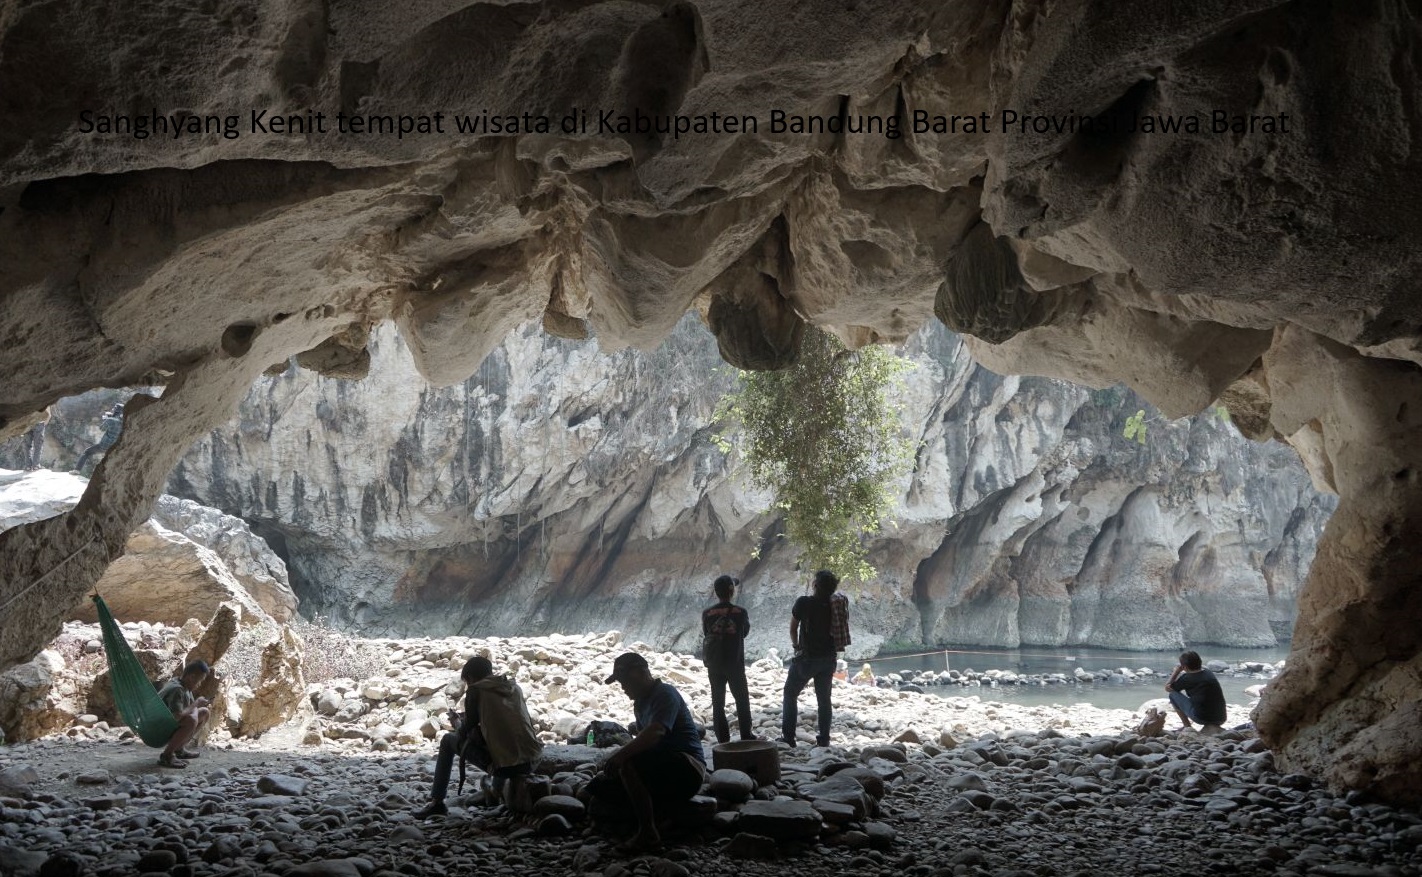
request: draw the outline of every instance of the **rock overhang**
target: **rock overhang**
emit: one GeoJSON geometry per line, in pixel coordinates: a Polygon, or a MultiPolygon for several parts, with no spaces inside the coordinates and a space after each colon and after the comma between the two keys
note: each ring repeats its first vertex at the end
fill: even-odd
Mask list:
{"type": "MultiPolygon", "coordinates": [[[[1403,603],[1395,540],[1417,529],[1415,426],[1422,302],[1412,291],[1422,254],[1422,175],[1410,120],[1417,117],[1416,23],[1406,4],[1300,6],[1263,1],[1207,6],[1086,0],[1056,7],[998,2],[821,5],[812,15],[734,2],[470,5],[436,0],[403,10],[259,2],[227,11],[179,16],[170,6],[63,3],[13,10],[0,28],[0,373],[0,435],[14,435],[56,398],[94,387],[170,381],[171,400],[134,419],[148,433],[116,448],[113,478],[99,477],[68,526],[116,548],[123,525],[151,501],[180,446],[223,417],[259,370],[290,358],[343,377],[360,374],[368,327],[393,318],[431,381],[461,381],[512,326],[539,317],[558,334],[595,334],[606,347],[656,345],[689,307],[705,311],[728,359],[753,367],[786,365],[806,324],[822,324],[853,344],[902,338],[934,312],[976,336],[974,354],[995,369],[1066,377],[1099,386],[1125,380],[1171,415],[1221,400],[1254,436],[1287,438],[1343,504],[1321,549],[1316,612],[1353,595],[1403,603]],[[550,131],[448,136],[274,133],[270,119],[357,116],[546,116],[550,131]],[[748,133],[562,132],[557,125],[572,108],[656,116],[756,115],[766,129],[748,133]],[[221,115],[222,131],[138,138],[82,132],[84,112],[137,115],[221,115]],[[1110,126],[1050,124],[937,134],[912,129],[916,115],[1102,117],[1110,126]],[[770,132],[773,112],[831,119],[898,118],[901,135],[770,132]],[[1215,113],[1290,119],[1292,129],[1214,131],[1215,113]],[[1140,119],[1197,117],[1201,131],[1144,132],[1140,119]],[[227,114],[248,130],[228,137],[227,114]]],[[[1328,720],[1295,702],[1260,720],[1273,741],[1293,740],[1283,715],[1336,723],[1333,739],[1348,739],[1375,720],[1341,710],[1328,720]]],[[[1361,669],[1325,687],[1339,702],[1380,689],[1361,669]]],[[[1350,649],[1339,631],[1305,625],[1303,636],[1350,649]]],[[[1385,684],[1388,710],[1410,701],[1385,684]]],[[[79,543],[45,543],[65,557],[79,543]]]]}

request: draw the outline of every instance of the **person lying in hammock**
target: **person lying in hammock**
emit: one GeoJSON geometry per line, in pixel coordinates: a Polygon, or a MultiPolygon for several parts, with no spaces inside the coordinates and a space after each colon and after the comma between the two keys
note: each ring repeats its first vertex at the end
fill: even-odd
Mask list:
{"type": "Polygon", "coordinates": [[[179,725],[159,757],[159,765],[176,769],[186,767],[186,759],[196,758],[199,754],[198,750],[184,748],[194,738],[201,727],[208,721],[210,703],[206,697],[195,697],[194,693],[210,673],[210,666],[202,660],[196,660],[186,664],[180,677],[169,679],[158,691],[159,697],[172,712],[179,725]]]}

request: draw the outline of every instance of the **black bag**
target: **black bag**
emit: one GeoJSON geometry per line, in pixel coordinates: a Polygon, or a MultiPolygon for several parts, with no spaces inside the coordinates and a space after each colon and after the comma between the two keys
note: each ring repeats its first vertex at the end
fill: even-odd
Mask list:
{"type": "Polygon", "coordinates": [[[580,739],[575,739],[569,742],[586,744],[601,748],[609,748],[624,745],[632,740],[633,736],[627,728],[615,722],[599,720],[594,720],[588,725],[580,739]]]}

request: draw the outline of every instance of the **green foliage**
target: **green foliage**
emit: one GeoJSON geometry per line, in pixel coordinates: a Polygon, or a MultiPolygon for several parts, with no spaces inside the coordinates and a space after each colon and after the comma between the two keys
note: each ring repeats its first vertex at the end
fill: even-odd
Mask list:
{"type": "Polygon", "coordinates": [[[1211,407],[1210,414],[1211,418],[1217,422],[1226,423],[1230,422],[1230,414],[1226,406],[1218,404],[1211,407]]]}
{"type": "MultiPolygon", "coordinates": [[[[900,412],[888,400],[912,364],[883,346],[871,345],[853,353],[828,334],[813,329],[805,333],[799,362],[793,368],[772,372],[741,372],[738,389],[722,399],[717,417],[741,426],[740,449],[752,483],[771,492],[784,517],[787,538],[801,550],[801,568],[834,570],[844,581],[866,581],[874,576],[862,538],[879,530],[881,521],[894,505],[893,483],[907,471],[914,446],[904,436],[900,412]]],[[[723,451],[730,451],[731,443],[725,434],[714,437],[723,451]]]]}
{"type": "Polygon", "coordinates": [[[1146,442],[1146,433],[1145,410],[1139,410],[1133,415],[1127,418],[1123,434],[1126,439],[1130,440],[1134,439],[1144,446],[1146,442]]]}

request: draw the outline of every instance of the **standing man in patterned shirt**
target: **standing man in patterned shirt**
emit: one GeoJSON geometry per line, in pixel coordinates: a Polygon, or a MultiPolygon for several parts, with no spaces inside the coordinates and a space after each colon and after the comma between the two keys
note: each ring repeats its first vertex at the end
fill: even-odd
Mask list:
{"type": "Polygon", "coordinates": [[[714,730],[718,743],[730,742],[730,731],[726,708],[726,690],[728,686],[735,701],[741,740],[754,740],[745,670],[744,641],[750,630],[750,623],[745,609],[731,602],[739,580],[728,575],[721,575],[713,582],[713,590],[719,601],[702,612],[703,640],[703,661],[707,669],[711,690],[714,730]]]}

